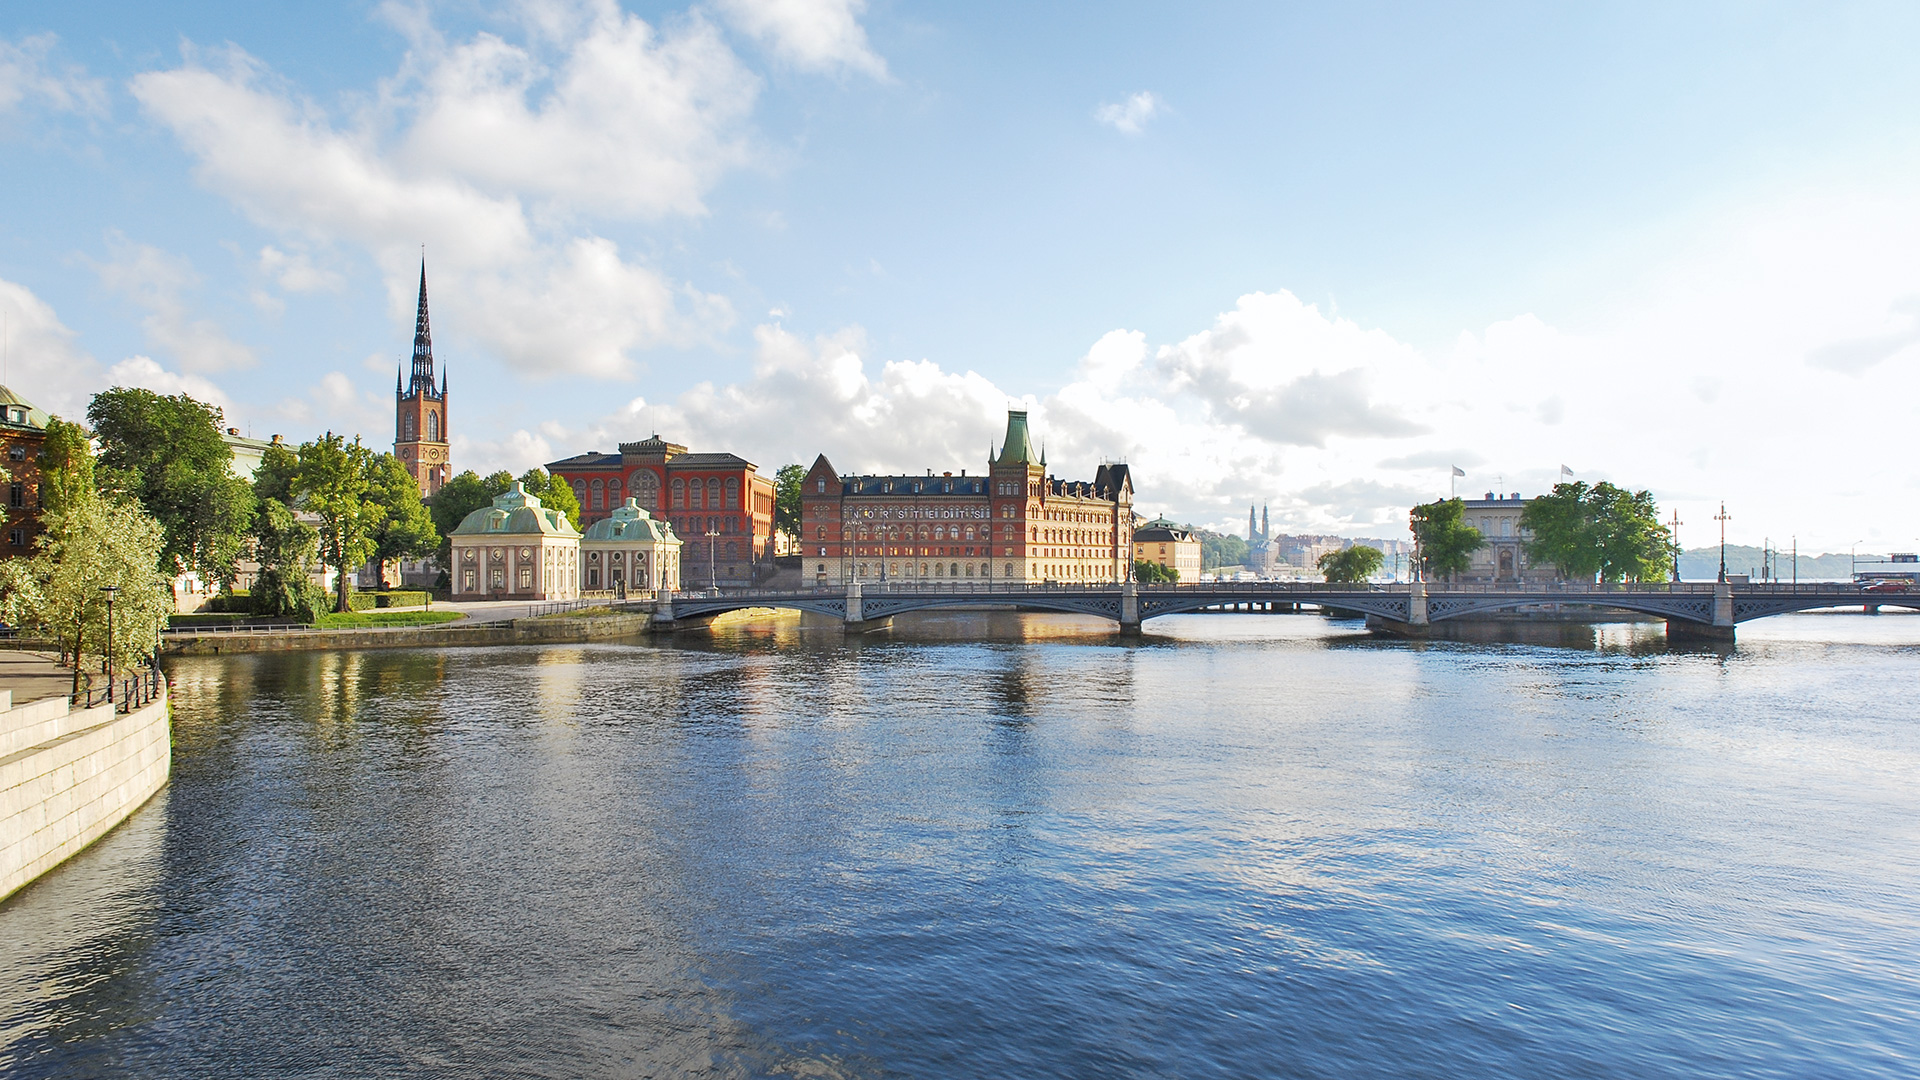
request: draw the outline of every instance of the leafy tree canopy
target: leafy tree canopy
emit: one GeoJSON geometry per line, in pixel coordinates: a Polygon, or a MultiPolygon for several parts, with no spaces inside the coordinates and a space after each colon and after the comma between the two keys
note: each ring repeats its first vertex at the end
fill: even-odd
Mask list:
{"type": "Polygon", "coordinates": [[[1665,582],[1672,559],[1672,539],[1668,528],[1660,523],[1658,507],[1649,491],[1631,492],[1603,481],[1590,487],[1583,482],[1558,483],[1550,494],[1532,499],[1522,513],[1520,525],[1529,536],[1525,546],[1531,559],[1554,566],[1567,580],[1665,582]]]}
{"type": "Polygon", "coordinates": [[[440,538],[426,504],[422,502],[417,481],[404,463],[390,453],[381,453],[373,457],[369,479],[370,499],[384,511],[384,519],[373,530],[374,558],[382,563],[400,559],[425,557],[438,550],[440,538]]]}
{"type": "Polygon", "coordinates": [[[99,482],[134,499],[161,524],[165,539],[159,568],[170,574],[191,570],[223,583],[231,581],[252,523],[255,502],[248,482],[231,472],[231,450],[221,436],[222,410],[184,395],[163,396],[146,389],[120,387],[94,395],[87,414],[100,444],[99,482]]]}
{"type": "Polygon", "coordinates": [[[1150,560],[1140,559],[1135,561],[1134,576],[1136,582],[1143,584],[1177,583],[1179,578],[1178,570],[1150,560]]]}
{"type": "MultiPolygon", "coordinates": [[[[544,507],[564,512],[576,529],[580,527],[582,508],[576,494],[564,478],[551,475],[538,466],[530,469],[518,478],[527,492],[540,499],[544,507]]],[[[510,489],[512,481],[510,477],[507,483],[499,486],[494,495],[503,494],[510,489]]],[[[502,471],[487,479],[491,481],[508,475],[502,471]]]]}
{"type": "Polygon", "coordinates": [[[775,491],[774,524],[776,529],[797,541],[801,531],[802,485],[807,469],[799,464],[787,464],[777,470],[774,482],[775,491]]]}
{"type": "Polygon", "coordinates": [[[1340,583],[1356,583],[1368,581],[1382,566],[1384,558],[1382,551],[1369,546],[1356,544],[1338,551],[1327,552],[1317,560],[1317,564],[1327,582],[1340,583]]]}
{"type": "Polygon", "coordinates": [[[1245,564],[1249,556],[1248,542],[1234,534],[1222,534],[1189,525],[1182,526],[1191,532],[1202,544],[1202,568],[1209,570],[1225,567],[1237,567],[1245,564]]]}
{"type": "Polygon", "coordinates": [[[93,483],[95,461],[80,426],[56,419],[49,425],[47,451],[42,454],[42,488],[56,495],[41,513],[42,532],[30,558],[0,561],[0,616],[13,624],[37,629],[60,641],[62,652],[75,663],[74,690],[79,691],[87,653],[110,655],[115,669],[151,659],[171,608],[171,589],[158,568],[165,537],[158,522],[127,497],[100,491],[93,483]],[[114,589],[109,606],[107,587],[114,589]]]}
{"type": "Polygon", "coordinates": [[[374,552],[374,533],[386,520],[386,510],[371,498],[373,455],[357,438],[349,444],[343,437],[330,432],[321,438],[301,445],[298,451],[299,465],[292,482],[293,506],[317,516],[321,558],[337,570],[336,611],[349,611],[350,568],[361,566],[374,552]]]}
{"type": "Polygon", "coordinates": [[[1484,539],[1478,531],[1464,521],[1464,500],[1451,498],[1417,506],[1409,512],[1409,526],[1415,537],[1423,570],[1429,576],[1442,577],[1460,573],[1470,565],[1472,553],[1484,544],[1484,539]]]}

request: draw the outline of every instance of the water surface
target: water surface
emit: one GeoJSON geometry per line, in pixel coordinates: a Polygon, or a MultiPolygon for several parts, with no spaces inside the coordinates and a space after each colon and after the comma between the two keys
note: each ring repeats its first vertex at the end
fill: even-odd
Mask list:
{"type": "Polygon", "coordinates": [[[1552,630],[1552,644],[1380,642],[1315,616],[1170,616],[1130,643],[1073,617],[937,616],[871,639],[799,632],[792,621],[671,644],[204,658],[176,661],[176,768],[171,786],[118,831],[0,907],[0,1072],[19,1077],[1237,1076],[1915,1076],[1920,1064],[1920,731],[1909,691],[1920,677],[1920,617],[1792,616],[1747,625],[1734,651],[1671,652],[1657,624],[1552,630]]]}

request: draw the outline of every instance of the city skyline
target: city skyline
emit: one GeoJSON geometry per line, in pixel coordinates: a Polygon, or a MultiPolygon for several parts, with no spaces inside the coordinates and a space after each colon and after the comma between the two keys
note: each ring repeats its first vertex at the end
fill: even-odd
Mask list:
{"type": "Polygon", "coordinates": [[[1911,424],[1920,270],[1914,74],[1902,60],[1920,15],[1872,7],[1534,15],[1483,6],[1456,14],[1285,13],[973,9],[965,17],[890,4],[726,2],[695,5],[386,5],[242,20],[231,4],[47,10],[0,28],[0,163],[19,210],[0,247],[8,386],[63,416],[114,382],[196,394],[257,434],[357,430],[378,444],[391,424],[384,381],[408,349],[421,243],[434,276],[439,358],[463,404],[452,467],[513,470],[651,435],[737,451],[771,470],[824,453],[852,472],[977,463],[1009,406],[1031,411],[1067,474],[1116,458],[1134,464],[1142,512],[1228,529],[1247,502],[1271,503],[1285,531],[1397,537],[1408,505],[1446,493],[1450,466],[1468,471],[1460,493],[1545,491],[1567,463],[1579,478],[1653,489],[1698,548],[1724,499],[1732,538],[1819,550],[1920,547],[1900,433],[1911,424]]]}

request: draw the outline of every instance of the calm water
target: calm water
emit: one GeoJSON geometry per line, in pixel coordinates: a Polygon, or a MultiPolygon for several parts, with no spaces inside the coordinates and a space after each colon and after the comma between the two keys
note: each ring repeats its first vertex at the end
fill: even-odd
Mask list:
{"type": "Polygon", "coordinates": [[[1753,623],[1731,654],[1667,652],[1657,626],[1575,630],[1562,644],[1376,642],[1313,616],[1163,618],[1143,643],[1120,644],[1068,619],[957,616],[890,639],[854,641],[777,626],[684,645],[318,654],[179,661],[174,782],[123,828],[0,908],[0,1071],[11,1077],[1141,1076],[1912,1077],[1920,1070],[1920,617],[1809,616],[1753,623]]]}

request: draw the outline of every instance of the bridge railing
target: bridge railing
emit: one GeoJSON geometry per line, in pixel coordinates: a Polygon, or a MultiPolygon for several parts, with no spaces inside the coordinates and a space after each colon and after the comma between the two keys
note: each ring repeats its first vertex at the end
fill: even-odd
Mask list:
{"type": "MultiPolygon", "coordinates": [[[[1578,582],[1490,583],[1426,582],[1427,595],[1549,595],[1584,598],[1612,595],[1712,595],[1717,585],[1710,582],[1618,583],[1578,582]]],[[[1403,594],[1412,590],[1408,583],[1329,583],[1286,581],[1251,581],[1137,585],[1140,595],[1186,595],[1231,594],[1244,597],[1324,596],[1330,594],[1403,594]]],[[[902,594],[998,597],[1083,595],[1114,592],[1121,586],[1110,583],[1094,584],[1000,582],[877,581],[859,583],[864,597],[902,594]]],[[[753,588],[701,589],[673,593],[676,601],[844,596],[846,584],[779,589],[753,588]]],[[[1848,582],[1828,583],[1757,583],[1732,586],[1735,595],[1796,595],[1861,594],[1861,590],[1848,582]]]]}

